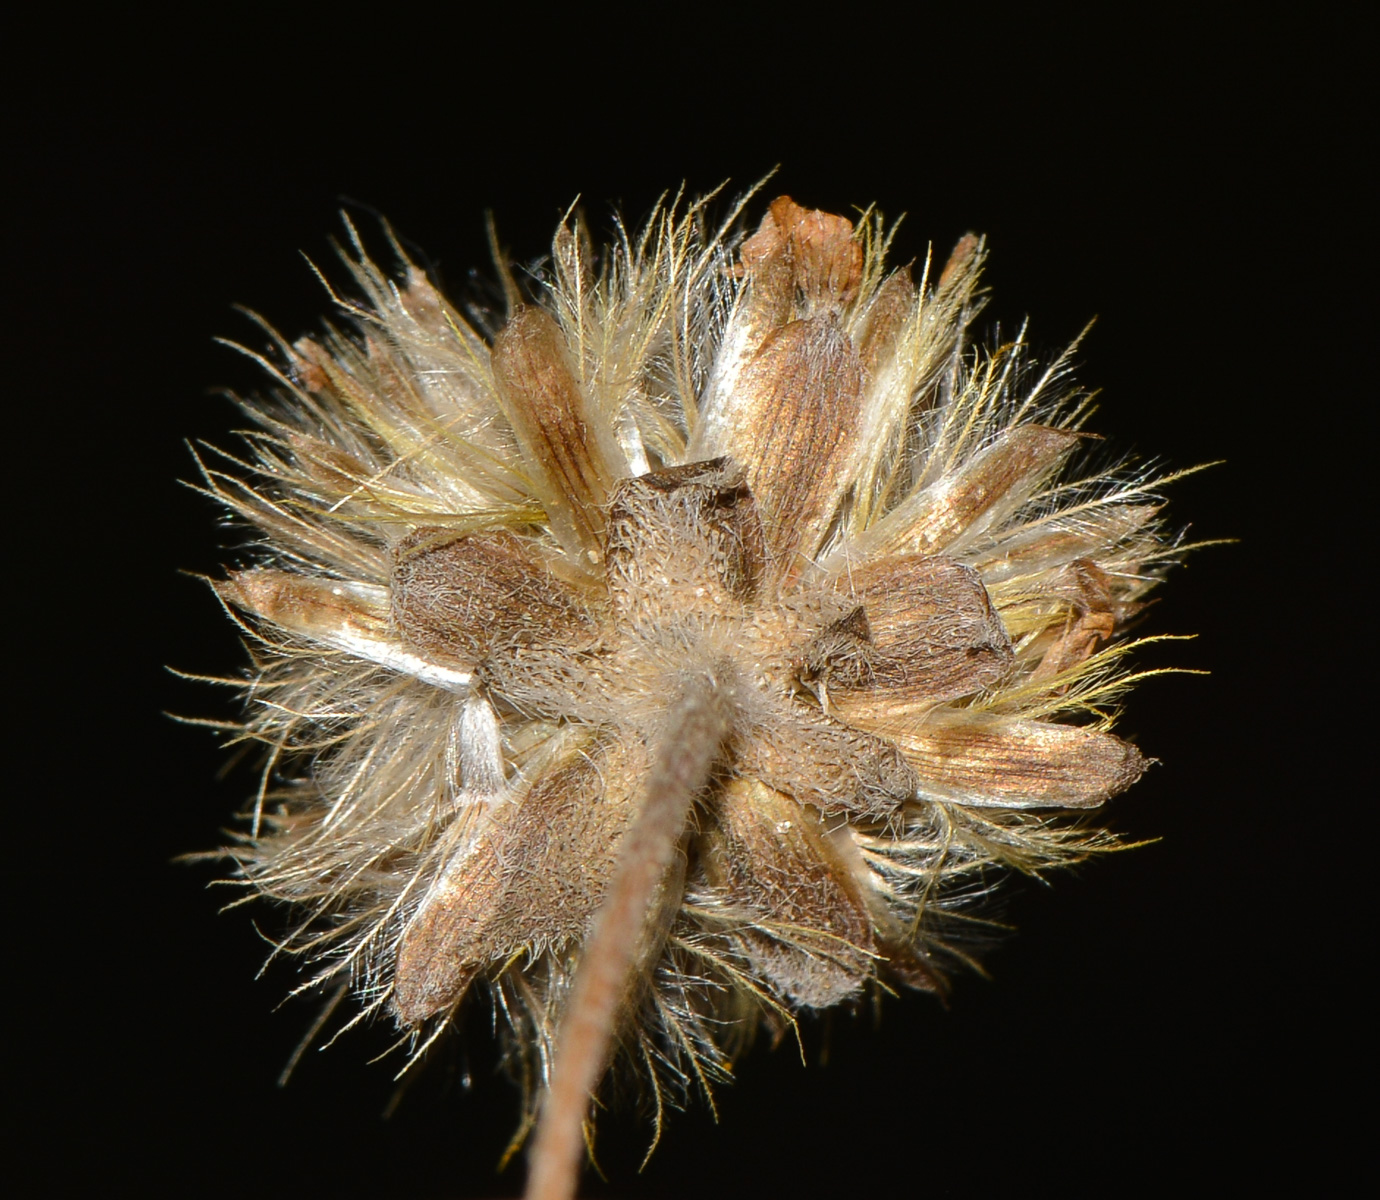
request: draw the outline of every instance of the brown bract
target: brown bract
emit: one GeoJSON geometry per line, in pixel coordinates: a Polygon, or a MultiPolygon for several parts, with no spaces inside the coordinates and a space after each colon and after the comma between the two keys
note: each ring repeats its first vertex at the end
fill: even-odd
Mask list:
{"type": "Polygon", "coordinates": [[[387,1012],[424,1049],[481,983],[496,999],[533,1102],[549,1082],[537,1192],[564,1196],[588,1095],[619,1048],[643,1068],[656,1096],[721,1077],[758,1024],[780,1033],[800,1011],[851,1001],[877,985],[940,988],[947,967],[970,958],[968,901],[998,865],[1038,871],[1114,843],[1080,817],[1136,780],[1145,759],[1109,730],[1123,628],[1168,557],[1146,481],[1055,482],[1083,439],[1081,394],[1059,387],[1063,364],[1034,377],[1011,346],[984,357],[964,354],[984,249],[966,236],[932,285],[883,268],[884,231],[779,199],[738,247],[704,234],[700,211],[658,214],[647,234],[595,263],[582,229],[558,234],[549,286],[487,343],[413,268],[395,288],[364,258],[354,263],[369,333],[283,347],[291,393],[254,411],[266,426],[254,483],[209,470],[215,493],[265,532],[269,561],[219,585],[224,601],[255,619],[265,643],[248,731],[271,748],[251,834],[235,852],[249,883],[304,914],[287,944],[319,963],[318,981],[357,980],[368,1012],[387,1012]]]}

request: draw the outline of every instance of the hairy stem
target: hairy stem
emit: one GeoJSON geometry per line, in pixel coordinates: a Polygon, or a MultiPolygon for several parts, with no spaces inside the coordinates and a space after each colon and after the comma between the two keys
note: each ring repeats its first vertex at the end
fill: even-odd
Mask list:
{"type": "Polygon", "coordinates": [[[526,1200],[568,1200],[575,1195],[584,1155],[583,1126],[590,1099],[608,1064],[620,1005],[635,967],[639,941],[659,884],[665,876],[684,831],[694,799],[707,783],[730,729],[730,705],[719,682],[706,674],[688,681],[672,709],[647,785],[642,807],[622,846],[618,869],[595,920],[574,980],[569,1005],[559,1028],[550,1085],[537,1123],[526,1200]]]}

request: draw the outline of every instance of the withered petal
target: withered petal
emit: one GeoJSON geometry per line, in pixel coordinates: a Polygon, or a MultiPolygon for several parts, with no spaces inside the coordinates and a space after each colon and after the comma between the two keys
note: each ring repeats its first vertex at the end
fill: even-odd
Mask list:
{"type": "Polygon", "coordinates": [[[590,406],[569,362],[564,338],[555,320],[539,308],[521,307],[493,342],[492,365],[498,394],[527,459],[535,487],[554,531],[566,547],[597,563],[602,544],[603,509],[614,479],[624,473],[616,441],[590,406]]]}
{"type": "Polygon", "coordinates": [[[736,271],[746,282],[737,297],[702,398],[699,426],[694,432],[691,451],[694,457],[709,457],[732,449],[720,436],[738,423],[737,395],[745,369],[773,336],[798,317],[835,316],[854,297],[862,277],[862,247],[853,237],[853,225],[845,218],[802,208],[787,197],[780,197],[772,204],[755,232],[741,244],[736,271]]]}
{"type": "Polygon", "coordinates": [[[975,806],[1030,808],[1093,808],[1132,785],[1143,772],[1147,763],[1136,747],[1106,732],[1044,722],[976,715],[888,728],[888,733],[920,777],[922,793],[975,806]]]}
{"type": "Polygon", "coordinates": [[[831,702],[848,721],[854,708],[910,702],[936,703],[970,695],[998,683],[1010,669],[1014,654],[1000,617],[993,609],[981,580],[974,570],[943,556],[900,555],[857,566],[823,584],[820,591],[832,595],[843,616],[817,634],[799,655],[801,675],[823,681],[831,702]]]}
{"type": "Polygon", "coordinates": [[[915,796],[918,780],[898,749],[888,741],[799,704],[764,702],[748,736],[742,740],[735,766],[741,777],[753,778],[827,814],[843,813],[856,817],[885,817],[915,796]]]}
{"type": "Polygon", "coordinates": [[[1113,580],[1090,559],[1075,559],[1053,577],[1048,591],[1068,601],[1071,608],[1062,627],[1055,630],[1053,638],[1031,678],[1035,681],[1052,678],[1086,660],[1100,644],[1113,636],[1121,616],[1122,607],[1115,598],[1113,580]]]}
{"type": "Polygon", "coordinates": [[[805,208],[784,195],[773,201],[756,232],[741,245],[740,261],[750,276],[756,278],[779,257],[790,262],[792,282],[804,298],[808,312],[841,308],[853,298],[862,279],[863,251],[854,236],[854,226],[846,217],[805,208]]]}
{"type": "MultiPolygon", "coordinates": [[[[442,846],[444,860],[416,912],[406,925],[399,945],[391,1003],[401,1024],[414,1026],[458,1002],[484,963],[477,950],[482,941],[486,917],[490,918],[503,886],[502,872],[489,829],[482,829],[473,841],[446,838],[458,844],[442,846]]],[[[497,820],[508,814],[500,807],[497,820]]],[[[469,830],[455,829],[461,835],[469,830]]]]}
{"type": "Polygon", "coordinates": [[[708,453],[727,454],[742,465],[762,516],[774,576],[787,579],[800,571],[799,557],[814,554],[849,480],[843,468],[850,459],[857,436],[863,381],[861,364],[850,341],[830,316],[792,322],[771,336],[739,375],[729,405],[733,420],[720,428],[708,453]]]}
{"type": "Polygon", "coordinates": [[[1031,576],[1054,570],[1062,565],[1097,552],[1103,553],[1134,534],[1154,519],[1162,506],[1121,504],[1088,513],[1080,513],[1077,519],[1063,523],[1056,517],[1037,523],[1006,538],[973,562],[990,586],[1013,577],[1031,576]]]}
{"type": "Polygon", "coordinates": [[[758,917],[757,927],[734,935],[749,962],[791,1000],[810,1007],[828,1007],[858,993],[873,971],[874,938],[868,914],[853,876],[826,838],[818,815],[756,780],[735,780],[725,787],[713,806],[715,826],[702,840],[702,859],[708,879],[730,908],[758,917]]]}
{"type": "Polygon", "coordinates": [[[1073,431],[1037,425],[1024,425],[1005,431],[993,444],[972,458],[962,469],[908,497],[862,536],[867,553],[953,551],[960,544],[967,544],[1022,504],[1084,436],[1073,431]]]}
{"type": "Polygon", "coordinates": [[[525,539],[504,530],[457,536],[449,530],[425,527],[408,536],[396,548],[391,590],[393,622],[407,643],[427,655],[473,667],[488,657],[522,648],[577,648],[597,635],[596,597],[579,592],[554,575],[525,539]]]}
{"type": "Polygon", "coordinates": [[[464,691],[472,679],[467,669],[420,651],[397,634],[389,618],[390,590],[379,586],[298,575],[290,572],[263,569],[238,572],[215,587],[222,600],[296,635],[414,677],[442,688],[464,691]]]}
{"type": "Polygon", "coordinates": [[[867,377],[873,377],[894,349],[897,337],[914,308],[917,291],[907,269],[895,271],[881,284],[867,311],[867,315],[857,339],[860,361],[867,377]]]}
{"type": "Polygon", "coordinates": [[[621,614],[636,622],[651,622],[692,612],[716,617],[756,595],[766,559],[761,521],[742,469],[725,457],[651,472],[620,482],[610,504],[605,567],[611,598],[621,614]]]}
{"type": "Polygon", "coordinates": [[[937,285],[940,293],[947,292],[963,281],[973,264],[974,258],[981,249],[982,241],[978,236],[970,232],[962,236],[955,245],[941,271],[937,285]]]}
{"type": "Polygon", "coordinates": [[[594,744],[586,735],[572,734],[556,762],[538,776],[522,796],[498,807],[479,837],[444,866],[404,934],[398,960],[394,1004],[403,1022],[411,1025],[451,1006],[478,972],[529,949],[557,948],[584,937],[616,867],[618,848],[633,819],[639,778],[647,763],[644,747],[627,742],[594,744]]]}

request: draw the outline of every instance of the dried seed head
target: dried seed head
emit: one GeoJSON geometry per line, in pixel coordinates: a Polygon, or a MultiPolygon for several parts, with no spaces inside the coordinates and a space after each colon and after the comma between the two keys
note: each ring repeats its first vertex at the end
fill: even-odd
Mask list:
{"type": "Polygon", "coordinates": [[[1042,871],[1115,843],[1080,818],[1140,776],[1142,755],[1110,732],[1107,706],[1123,690],[1121,629],[1178,551],[1161,537],[1150,479],[1129,471],[1059,479],[1082,440],[1083,396],[1067,387],[1065,359],[1035,376],[1018,346],[968,351],[984,245],[964,237],[933,285],[884,266],[885,232],[779,198],[749,238],[706,234],[703,203],[656,212],[645,235],[594,257],[582,227],[562,227],[546,281],[490,344],[407,263],[395,286],[362,253],[346,260],[365,299],[349,310],[356,330],[282,347],[284,391],[246,406],[260,425],[253,475],[208,468],[210,490],[261,533],[265,566],[232,574],[218,589],[262,640],[244,733],[270,748],[250,831],[234,852],[244,882],[299,914],[287,945],[313,964],[315,983],[353,986],[368,1013],[397,1021],[418,1057],[477,987],[496,997],[522,1078],[549,1085],[532,1194],[568,1194],[588,1095],[619,1046],[642,1068],[656,1098],[723,1078],[754,1026],[776,1027],[889,982],[933,990],[966,954],[954,918],[996,865],[1042,871]]]}

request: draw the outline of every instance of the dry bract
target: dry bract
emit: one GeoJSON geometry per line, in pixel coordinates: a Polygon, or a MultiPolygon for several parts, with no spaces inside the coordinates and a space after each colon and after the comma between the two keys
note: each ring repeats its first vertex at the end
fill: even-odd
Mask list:
{"type": "Polygon", "coordinates": [[[279,347],[280,393],[246,405],[260,425],[251,462],[207,469],[211,490],[261,534],[261,566],[232,574],[219,590],[260,637],[244,734],[269,748],[251,829],[234,850],[241,880],[298,915],[284,946],[313,965],[312,984],[354,988],[364,1013],[394,1019],[418,1055],[478,987],[493,995],[532,1105],[551,1084],[538,1162],[558,1163],[562,1103],[578,1120],[615,1050],[642,1068],[656,1100],[722,1079],[751,1031],[897,983],[933,989],[964,958],[963,923],[998,866],[1040,872],[1114,843],[1082,817],[1138,778],[1145,760],[1108,730],[1125,622],[1177,552],[1160,534],[1150,480],[1122,469],[1079,483],[1060,474],[1082,443],[1086,398],[1067,384],[1065,360],[1036,374],[1017,345],[967,350],[984,247],[967,236],[934,281],[885,267],[886,230],[871,212],[857,225],[779,198],[745,241],[707,228],[704,205],[659,210],[646,231],[594,257],[582,228],[562,227],[544,284],[488,339],[407,263],[395,284],[362,254],[346,260],[361,294],[346,330],[279,347]]]}

